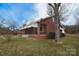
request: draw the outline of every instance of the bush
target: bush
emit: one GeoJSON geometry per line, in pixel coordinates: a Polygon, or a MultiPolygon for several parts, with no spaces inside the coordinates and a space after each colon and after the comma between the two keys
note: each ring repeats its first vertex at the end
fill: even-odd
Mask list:
{"type": "Polygon", "coordinates": [[[49,32],[48,35],[48,39],[55,39],[55,32],[49,32]]]}
{"type": "MultiPolygon", "coordinates": [[[[55,32],[49,32],[48,35],[48,39],[55,39],[55,32]]],[[[66,35],[64,33],[60,33],[60,37],[64,37],[66,35]]]]}
{"type": "Polygon", "coordinates": [[[64,33],[60,33],[60,37],[64,37],[66,35],[64,33]]]}

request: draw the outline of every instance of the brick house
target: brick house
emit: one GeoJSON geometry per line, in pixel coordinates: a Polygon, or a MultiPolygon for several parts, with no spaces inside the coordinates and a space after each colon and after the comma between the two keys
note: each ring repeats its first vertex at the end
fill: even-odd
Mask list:
{"type": "Polygon", "coordinates": [[[31,37],[39,39],[46,39],[47,38],[47,34],[50,32],[55,32],[55,21],[54,17],[48,17],[46,18],[45,18],[35,22],[35,24],[38,26],[34,27],[32,26],[24,28],[25,29],[21,29],[21,32],[26,35],[30,35],[28,36],[31,37]]]}

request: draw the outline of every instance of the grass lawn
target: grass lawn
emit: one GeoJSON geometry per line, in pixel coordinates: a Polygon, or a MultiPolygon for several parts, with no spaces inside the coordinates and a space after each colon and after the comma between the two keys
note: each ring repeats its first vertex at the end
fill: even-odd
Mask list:
{"type": "Polygon", "coordinates": [[[74,55],[79,55],[79,35],[75,35],[74,34],[70,35],[65,36],[67,37],[61,38],[60,42],[63,42],[59,44],[57,44],[52,40],[51,39],[45,40],[34,40],[30,38],[23,38],[19,36],[14,37],[16,36],[10,36],[8,39],[6,35],[6,37],[4,36],[5,37],[0,36],[0,55],[3,56],[1,55],[6,56],[8,55],[9,57],[10,55],[13,56],[18,56],[16,55],[21,56],[19,55],[24,56],[34,56],[32,55],[37,56],[47,56],[45,55],[50,56],[56,55],[54,56],[65,55],[69,55],[67,56],[74,55]],[[11,40],[8,40],[9,39],[11,40]]]}

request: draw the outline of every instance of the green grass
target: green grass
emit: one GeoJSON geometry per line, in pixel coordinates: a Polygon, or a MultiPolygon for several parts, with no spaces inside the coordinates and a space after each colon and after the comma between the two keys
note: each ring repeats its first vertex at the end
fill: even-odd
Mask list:
{"type": "Polygon", "coordinates": [[[79,55],[79,35],[77,35],[71,34],[73,35],[68,35],[65,37],[60,39],[60,43],[61,42],[63,43],[58,44],[54,42],[54,41],[49,39],[47,40],[34,40],[30,38],[23,38],[19,36],[13,37],[15,36],[10,36],[10,40],[9,41],[7,40],[9,37],[7,39],[7,36],[1,37],[0,38],[0,55],[3,56],[1,55],[6,56],[11,56],[9,55],[14,56],[21,56],[19,55],[24,56],[34,56],[32,55],[37,56],[55,56],[53,55],[58,56],[62,55],[60,56],[67,55],[68,56],[73,55],[71,56],[79,55]]]}

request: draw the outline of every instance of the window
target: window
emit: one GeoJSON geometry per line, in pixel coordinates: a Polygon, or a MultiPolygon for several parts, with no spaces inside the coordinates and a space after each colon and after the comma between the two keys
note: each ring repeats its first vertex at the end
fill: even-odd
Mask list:
{"type": "Polygon", "coordinates": [[[46,32],[46,25],[44,24],[40,24],[40,32],[41,34],[45,34],[46,32]]]}

